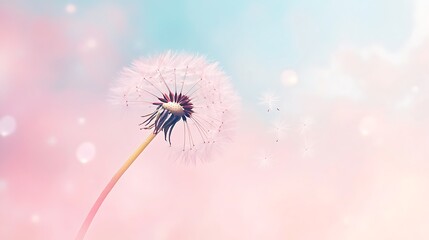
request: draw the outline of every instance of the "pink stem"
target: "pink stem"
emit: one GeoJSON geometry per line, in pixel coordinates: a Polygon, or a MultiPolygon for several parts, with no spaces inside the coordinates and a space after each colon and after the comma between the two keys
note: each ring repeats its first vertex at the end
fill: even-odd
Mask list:
{"type": "Polygon", "coordinates": [[[151,133],[147,138],[139,147],[129,158],[116,173],[109,182],[104,189],[92,207],[81,227],[77,236],[75,240],[80,240],[84,239],[89,227],[93,220],[98,210],[105,199],[109,193],[113,188],[117,182],[125,172],[131,165],[141,153],[154,138],[157,134],[151,133]]]}

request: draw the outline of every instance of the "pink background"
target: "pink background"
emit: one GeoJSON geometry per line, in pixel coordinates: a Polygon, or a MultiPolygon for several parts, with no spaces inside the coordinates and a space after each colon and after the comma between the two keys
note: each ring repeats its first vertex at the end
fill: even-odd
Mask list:
{"type": "MultiPolygon", "coordinates": [[[[235,135],[220,157],[211,162],[186,165],[167,159],[164,153],[169,148],[162,138],[157,138],[126,173],[104,203],[90,228],[87,239],[292,239],[300,240],[329,239],[335,240],[354,239],[429,239],[429,113],[428,109],[429,73],[429,6],[424,0],[412,2],[412,27],[404,41],[394,50],[377,43],[363,45],[337,44],[321,63],[296,67],[287,65],[257,82],[246,82],[246,76],[269,71],[256,61],[220,54],[219,61],[232,76],[231,81],[242,101],[235,135]],[[263,83],[270,86],[257,92],[251,90],[253,85],[263,83]],[[248,66],[250,72],[235,70],[248,66]]],[[[135,119],[124,109],[113,107],[107,101],[109,88],[123,66],[128,65],[133,58],[126,54],[124,39],[133,37],[133,28],[127,12],[118,5],[100,4],[84,10],[78,5],[60,5],[57,14],[45,14],[14,4],[2,4],[0,12],[0,239],[73,239],[91,206],[111,176],[149,133],[138,129],[139,119],[135,119]]],[[[138,55],[150,54],[155,51],[137,51],[138,55]]]]}

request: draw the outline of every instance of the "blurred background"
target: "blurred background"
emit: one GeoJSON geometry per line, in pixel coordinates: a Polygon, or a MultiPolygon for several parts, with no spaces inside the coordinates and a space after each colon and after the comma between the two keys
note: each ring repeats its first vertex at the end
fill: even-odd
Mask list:
{"type": "Polygon", "coordinates": [[[321,239],[339,240],[370,239],[429,239],[429,112],[427,106],[429,102],[429,2],[425,0],[379,0],[199,1],[130,0],[116,1],[0,0],[0,239],[73,239],[91,206],[112,175],[148,133],[139,129],[139,119],[108,103],[109,89],[121,70],[135,59],[172,50],[202,54],[219,63],[230,77],[241,103],[236,133],[220,157],[211,162],[186,165],[167,159],[163,153],[168,145],[159,137],[137,160],[106,199],[88,232],[87,239],[290,239],[298,240],[321,239]]]}

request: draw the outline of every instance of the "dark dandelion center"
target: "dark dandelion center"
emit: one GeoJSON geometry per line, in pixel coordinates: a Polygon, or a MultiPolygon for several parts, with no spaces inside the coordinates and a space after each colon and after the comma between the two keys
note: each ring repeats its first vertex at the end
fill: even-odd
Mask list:
{"type": "Polygon", "coordinates": [[[181,119],[186,123],[188,117],[189,119],[194,112],[193,109],[193,105],[190,98],[182,93],[178,94],[177,93],[173,94],[170,90],[168,94],[163,93],[163,97],[158,97],[159,102],[153,102],[152,104],[158,107],[151,113],[141,117],[146,118],[140,125],[146,126],[140,129],[154,129],[154,133],[156,134],[162,131],[164,132],[165,140],[169,142],[171,145],[171,137],[172,131],[177,122],[181,119]]]}

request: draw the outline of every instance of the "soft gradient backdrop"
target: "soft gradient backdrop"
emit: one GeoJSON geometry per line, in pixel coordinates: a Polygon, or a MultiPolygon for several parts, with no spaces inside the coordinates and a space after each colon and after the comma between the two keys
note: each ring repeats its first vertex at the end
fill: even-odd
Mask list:
{"type": "Polygon", "coordinates": [[[165,158],[166,143],[159,137],[128,171],[108,197],[91,226],[87,239],[221,240],[285,240],[378,240],[429,239],[429,16],[429,0],[312,0],[268,1],[186,0],[182,1],[148,0],[100,1],[0,0],[0,239],[29,239],[44,240],[73,239],[93,202],[112,175],[148,133],[138,128],[139,119],[131,118],[125,109],[112,107],[107,101],[109,88],[122,68],[138,57],[156,54],[170,49],[204,54],[210,59],[218,61],[229,75],[242,103],[236,135],[221,157],[210,163],[184,165],[165,158]]]}

